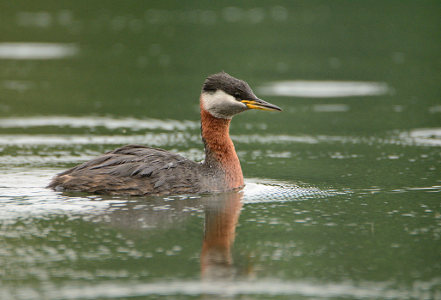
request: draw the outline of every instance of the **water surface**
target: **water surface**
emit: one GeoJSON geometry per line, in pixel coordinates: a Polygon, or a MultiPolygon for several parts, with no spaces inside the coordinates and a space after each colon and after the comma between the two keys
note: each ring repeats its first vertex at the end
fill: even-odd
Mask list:
{"type": "Polygon", "coordinates": [[[441,299],[441,107],[440,4],[436,2],[389,1],[289,2],[279,1],[236,4],[163,1],[155,4],[112,1],[87,3],[17,1],[1,7],[0,52],[0,299],[218,299],[441,299]],[[282,113],[251,111],[234,118],[231,131],[246,179],[246,189],[237,193],[137,198],[57,192],[45,188],[53,175],[67,168],[125,144],[134,143],[164,148],[200,162],[204,154],[199,130],[198,97],[205,76],[222,70],[248,81],[259,96],[284,108],[282,113]]]}

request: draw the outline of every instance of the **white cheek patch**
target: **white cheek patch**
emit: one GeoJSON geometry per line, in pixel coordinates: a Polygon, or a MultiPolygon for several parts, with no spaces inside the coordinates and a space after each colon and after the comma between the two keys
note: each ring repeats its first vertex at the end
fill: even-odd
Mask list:
{"type": "Polygon", "coordinates": [[[221,90],[218,90],[214,93],[210,93],[204,92],[202,95],[202,100],[203,108],[215,117],[219,118],[230,119],[236,114],[241,112],[247,109],[247,106],[234,98],[234,97],[226,93],[221,90]]]}

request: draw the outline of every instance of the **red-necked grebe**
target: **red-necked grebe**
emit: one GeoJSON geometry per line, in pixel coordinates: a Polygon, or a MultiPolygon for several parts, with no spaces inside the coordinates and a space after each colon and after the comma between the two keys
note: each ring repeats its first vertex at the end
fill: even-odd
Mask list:
{"type": "Polygon", "coordinates": [[[233,190],[242,188],[244,184],[241,166],[234,147],[229,135],[229,126],[233,116],[248,109],[258,109],[272,111],[282,111],[279,107],[258,98],[246,82],[235,78],[224,72],[210,76],[205,80],[200,97],[201,125],[201,133],[205,148],[205,161],[198,163],[187,159],[179,155],[165,150],[138,145],[128,145],[106,153],[96,158],[72,168],[55,176],[48,187],[58,190],[79,191],[94,193],[130,195],[155,195],[212,192],[233,190]]]}

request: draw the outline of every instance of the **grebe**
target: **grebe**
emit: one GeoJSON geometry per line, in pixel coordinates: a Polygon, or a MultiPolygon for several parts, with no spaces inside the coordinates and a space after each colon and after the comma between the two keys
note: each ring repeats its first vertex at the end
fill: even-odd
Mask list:
{"type": "Polygon", "coordinates": [[[201,127],[202,140],[205,146],[205,159],[201,164],[165,150],[138,145],[128,145],[106,153],[96,158],[65,171],[55,176],[48,187],[56,190],[79,191],[104,194],[135,195],[152,195],[181,194],[228,191],[242,188],[244,184],[240,163],[229,135],[229,126],[233,116],[248,109],[258,109],[272,111],[282,111],[279,107],[258,98],[246,82],[233,77],[223,71],[207,77],[203,85],[200,97],[201,127]]]}

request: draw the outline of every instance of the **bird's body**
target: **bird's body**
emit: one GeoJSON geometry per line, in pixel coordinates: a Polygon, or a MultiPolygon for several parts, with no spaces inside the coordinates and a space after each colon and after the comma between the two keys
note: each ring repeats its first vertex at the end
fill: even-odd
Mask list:
{"type": "Polygon", "coordinates": [[[61,190],[81,191],[95,193],[133,195],[146,195],[185,194],[207,192],[213,192],[240,189],[244,184],[241,166],[234,147],[229,135],[229,128],[232,116],[242,111],[252,108],[268,110],[281,110],[277,107],[257,98],[246,83],[223,72],[209,76],[204,84],[200,99],[201,115],[201,133],[205,148],[205,161],[198,163],[187,159],[179,155],[165,150],[136,145],[128,145],[111,151],[59,174],[52,181],[48,187],[61,190]]]}

